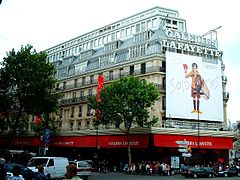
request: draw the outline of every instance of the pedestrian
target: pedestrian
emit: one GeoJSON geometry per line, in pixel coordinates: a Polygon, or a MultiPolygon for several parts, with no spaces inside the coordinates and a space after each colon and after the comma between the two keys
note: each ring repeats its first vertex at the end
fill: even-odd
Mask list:
{"type": "Polygon", "coordinates": [[[66,175],[67,179],[76,180],[83,180],[78,176],[77,175],[77,167],[73,164],[71,164],[66,167],[67,171],[66,175]]]}
{"type": "Polygon", "coordinates": [[[8,175],[7,180],[24,180],[24,178],[20,175],[21,171],[21,167],[17,165],[16,165],[14,166],[13,166],[12,170],[13,176],[9,176],[8,175]]]}
{"type": "Polygon", "coordinates": [[[44,173],[44,166],[40,165],[38,168],[38,173],[36,175],[35,180],[48,180],[48,178],[44,173]]]}
{"type": "Polygon", "coordinates": [[[171,174],[171,168],[169,164],[166,164],[166,172],[167,176],[170,176],[171,174]]]}

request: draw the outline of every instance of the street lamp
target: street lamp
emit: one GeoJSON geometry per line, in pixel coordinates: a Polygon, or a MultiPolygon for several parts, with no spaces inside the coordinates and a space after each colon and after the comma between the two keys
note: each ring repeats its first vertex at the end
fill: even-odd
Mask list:
{"type": "Polygon", "coordinates": [[[199,110],[197,113],[198,120],[197,118],[198,122],[198,150],[199,152],[200,142],[200,123],[199,114],[199,110]]]}

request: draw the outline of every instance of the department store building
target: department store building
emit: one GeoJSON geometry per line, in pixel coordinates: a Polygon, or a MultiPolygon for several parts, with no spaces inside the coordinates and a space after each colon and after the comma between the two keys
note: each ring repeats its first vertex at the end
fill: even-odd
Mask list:
{"type": "MultiPolygon", "coordinates": [[[[133,75],[149,82],[153,82],[160,93],[160,98],[150,110],[150,117],[156,116],[160,119],[154,127],[148,128],[133,126],[131,130],[131,137],[132,161],[143,160],[157,160],[166,162],[177,168],[183,160],[194,163],[202,163],[219,162],[227,164],[231,162],[231,154],[233,147],[234,133],[226,130],[227,124],[227,115],[226,111],[229,94],[226,90],[227,78],[224,74],[225,65],[222,58],[223,53],[218,48],[217,31],[213,30],[203,35],[197,35],[187,32],[186,20],[180,17],[178,11],[166,8],[156,7],[99,28],[46,49],[48,60],[56,66],[57,72],[56,77],[58,81],[56,85],[56,91],[61,91],[64,95],[60,102],[60,112],[56,119],[59,123],[60,135],[51,137],[48,149],[49,154],[61,156],[62,155],[74,158],[79,157],[87,159],[107,159],[113,164],[127,159],[127,140],[124,133],[112,126],[100,126],[97,130],[93,125],[93,120],[94,111],[88,107],[88,96],[95,96],[97,92],[98,78],[100,74],[104,77],[104,86],[122,77],[133,75]],[[204,84],[199,101],[199,111],[192,112],[194,99],[191,96],[191,78],[185,78],[185,71],[191,71],[193,63],[197,63],[197,68],[204,80],[204,84]],[[174,165],[176,161],[180,162],[174,165]]],[[[39,146],[39,137],[19,137],[13,144],[17,147],[39,146]]]]}

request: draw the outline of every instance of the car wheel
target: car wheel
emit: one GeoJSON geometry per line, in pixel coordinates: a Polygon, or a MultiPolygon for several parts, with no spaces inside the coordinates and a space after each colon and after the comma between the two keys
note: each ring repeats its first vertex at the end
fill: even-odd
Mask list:
{"type": "Polygon", "coordinates": [[[224,173],[224,177],[228,177],[228,174],[226,173],[224,173]]]}
{"type": "Polygon", "coordinates": [[[209,174],[209,178],[212,178],[213,177],[212,174],[209,174]]]}
{"type": "Polygon", "coordinates": [[[240,173],[239,173],[236,175],[240,177],[240,173]]]}
{"type": "Polygon", "coordinates": [[[193,174],[193,177],[196,178],[197,178],[197,174],[193,174]]]}

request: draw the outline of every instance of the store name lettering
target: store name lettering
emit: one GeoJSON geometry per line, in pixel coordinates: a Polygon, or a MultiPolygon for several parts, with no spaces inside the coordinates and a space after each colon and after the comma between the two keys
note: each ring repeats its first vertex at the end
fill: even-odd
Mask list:
{"type": "Polygon", "coordinates": [[[167,40],[162,40],[162,46],[167,48],[171,48],[179,50],[181,50],[189,52],[193,52],[198,53],[204,55],[210,55],[216,57],[220,57],[222,56],[222,52],[217,50],[217,44],[216,40],[212,40],[204,38],[200,36],[193,35],[188,33],[174,31],[168,30],[165,33],[168,38],[167,40]],[[178,41],[178,42],[176,41],[177,39],[178,41]],[[182,41],[184,42],[179,42],[182,41]]]}
{"type": "MultiPolygon", "coordinates": [[[[114,142],[109,142],[109,145],[112,146],[124,146],[128,145],[128,142],[126,141],[112,141],[114,142]]],[[[138,141],[130,141],[129,144],[132,145],[136,146],[140,144],[139,143],[138,141]]]]}
{"type": "Polygon", "coordinates": [[[19,141],[15,143],[18,145],[26,145],[31,144],[27,141],[19,141]]]}
{"type": "MultiPolygon", "coordinates": [[[[202,142],[201,140],[199,143],[200,146],[213,146],[212,143],[213,142],[206,141],[202,142]]],[[[190,146],[198,146],[198,142],[196,141],[187,141],[187,145],[190,146]]]]}
{"type": "Polygon", "coordinates": [[[54,142],[54,145],[73,145],[75,143],[72,141],[69,141],[65,142],[54,142]]]}

